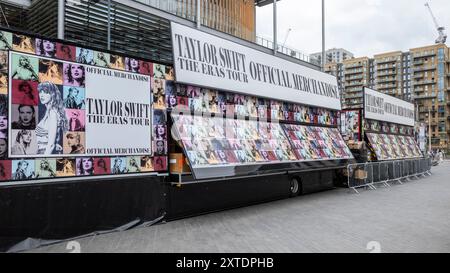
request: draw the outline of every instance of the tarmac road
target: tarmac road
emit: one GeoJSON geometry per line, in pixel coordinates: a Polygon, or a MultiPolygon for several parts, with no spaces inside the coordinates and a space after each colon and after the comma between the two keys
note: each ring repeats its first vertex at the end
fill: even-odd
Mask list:
{"type": "MultiPolygon", "coordinates": [[[[161,252],[165,253],[180,252],[233,252],[270,253],[285,252],[289,253],[308,252],[356,252],[367,253],[376,248],[382,252],[450,252],[450,161],[432,169],[433,176],[417,180],[400,185],[395,183],[390,189],[382,187],[377,190],[362,190],[360,195],[346,189],[341,189],[274,202],[171,222],[150,227],[91,237],[78,240],[82,252],[161,252]]],[[[31,252],[48,252],[53,253],[68,252],[66,242],[30,251],[31,252]]]]}

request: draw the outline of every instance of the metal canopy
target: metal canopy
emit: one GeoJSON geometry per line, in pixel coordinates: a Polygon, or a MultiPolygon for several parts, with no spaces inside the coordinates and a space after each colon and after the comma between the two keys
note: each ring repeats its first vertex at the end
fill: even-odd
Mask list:
{"type": "MultiPolygon", "coordinates": [[[[273,3],[275,1],[271,0],[255,0],[255,5],[259,7],[262,7],[273,3]]],[[[277,2],[281,1],[282,0],[277,0],[277,2]]]]}

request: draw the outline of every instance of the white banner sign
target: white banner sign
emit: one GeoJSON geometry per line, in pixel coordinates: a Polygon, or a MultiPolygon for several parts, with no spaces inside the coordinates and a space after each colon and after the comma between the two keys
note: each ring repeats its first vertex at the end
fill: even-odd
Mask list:
{"type": "Polygon", "coordinates": [[[285,60],[200,31],[172,22],[172,35],[176,80],[182,83],[196,85],[274,99],[337,110],[341,109],[340,95],[336,77],[301,65],[290,62],[285,60]]]}
{"type": "Polygon", "coordinates": [[[365,87],[364,92],[365,92],[364,105],[365,118],[375,120],[410,126],[414,126],[415,124],[414,104],[399,99],[376,91],[365,87]]]}
{"type": "Polygon", "coordinates": [[[151,154],[151,112],[152,114],[151,103],[150,76],[148,76],[94,67],[86,67],[86,151],[88,154],[121,155],[140,155],[151,154]]]}

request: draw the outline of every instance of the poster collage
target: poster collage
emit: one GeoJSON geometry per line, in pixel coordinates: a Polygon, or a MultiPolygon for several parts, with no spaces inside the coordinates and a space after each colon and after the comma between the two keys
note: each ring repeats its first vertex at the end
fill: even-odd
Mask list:
{"type": "MultiPolygon", "coordinates": [[[[53,41],[0,30],[0,181],[16,181],[43,178],[117,174],[147,172],[167,171],[167,140],[166,113],[164,109],[154,110],[153,117],[153,137],[152,144],[155,156],[74,157],[85,153],[85,65],[95,66],[151,76],[152,83],[163,81],[168,86],[173,86],[174,75],[171,67],[142,60],[93,50],[53,41]],[[60,158],[18,159],[8,159],[8,148],[11,154],[20,158],[21,155],[60,155],[60,158]],[[9,61],[9,51],[13,57],[9,61]],[[9,137],[11,142],[11,148],[8,144],[9,137]],[[11,100],[11,109],[9,109],[9,100],[11,100]]],[[[151,86],[149,90],[161,92],[151,86]]],[[[155,97],[150,92],[149,97],[155,97]]]]}
{"type": "Polygon", "coordinates": [[[359,110],[350,110],[348,111],[342,111],[341,114],[341,121],[340,125],[341,127],[341,133],[345,140],[348,141],[348,140],[359,141],[360,139],[360,130],[361,128],[360,123],[361,111],[359,110]]]}
{"type": "Polygon", "coordinates": [[[364,125],[364,130],[389,134],[398,134],[410,136],[414,136],[414,128],[409,126],[405,126],[391,123],[384,122],[373,120],[366,119],[364,125]]]}
{"type": "Polygon", "coordinates": [[[267,162],[296,161],[297,159],[293,151],[289,141],[284,133],[280,124],[276,123],[260,122],[253,120],[226,119],[221,117],[207,117],[187,115],[180,115],[172,114],[172,116],[177,133],[182,144],[185,149],[190,162],[194,168],[202,166],[217,165],[252,164],[267,162]]]}
{"type": "Polygon", "coordinates": [[[285,125],[283,126],[289,137],[295,150],[294,149],[296,155],[299,160],[311,161],[312,160],[330,160],[351,159],[353,156],[343,139],[338,129],[334,128],[317,127],[296,125],[285,125]]]}
{"type": "Polygon", "coordinates": [[[372,152],[375,154],[377,159],[381,161],[386,160],[404,159],[422,157],[422,154],[418,146],[413,137],[409,136],[394,135],[382,134],[370,133],[366,133],[367,137],[371,147],[372,152]]]}
{"type": "Polygon", "coordinates": [[[162,86],[166,86],[165,90],[166,94],[156,91],[155,102],[155,107],[164,107],[164,98],[167,98],[166,103],[168,107],[175,109],[185,109],[195,114],[208,113],[230,116],[249,117],[250,119],[275,120],[313,124],[335,126],[338,124],[338,120],[337,112],[329,110],[283,102],[255,97],[229,93],[214,90],[179,84],[173,86],[172,82],[166,83],[163,81],[155,81],[155,87],[164,90],[162,86]]]}
{"type": "Polygon", "coordinates": [[[352,155],[339,133],[338,129],[318,127],[283,124],[252,120],[245,120],[217,117],[208,117],[172,114],[176,130],[182,145],[185,149],[190,162],[194,168],[215,165],[258,164],[266,162],[274,163],[279,162],[288,162],[350,159],[352,155]]]}

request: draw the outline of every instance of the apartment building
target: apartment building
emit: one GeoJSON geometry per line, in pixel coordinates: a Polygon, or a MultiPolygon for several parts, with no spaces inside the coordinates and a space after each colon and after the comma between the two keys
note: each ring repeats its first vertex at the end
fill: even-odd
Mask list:
{"type": "Polygon", "coordinates": [[[417,106],[418,117],[418,121],[431,125],[432,148],[443,148],[450,149],[450,144],[449,142],[450,134],[450,63],[449,48],[443,44],[436,45],[416,48],[410,50],[412,62],[412,78],[411,83],[414,101],[417,106]]]}
{"type": "Polygon", "coordinates": [[[342,77],[340,80],[341,84],[341,88],[344,90],[342,98],[343,102],[343,109],[352,109],[361,108],[363,105],[363,88],[370,85],[370,59],[367,57],[360,57],[362,58],[357,58],[346,60],[342,63],[342,77]]]}
{"type": "Polygon", "coordinates": [[[412,102],[416,105],[416,121],[427,124],[430,119],[431,127],[432,149],[450,149],[450,49],[444,44],[427,46],[411,49],[407,52],[396,51],[377,54],[372,58],[364,57],[344,61],[340,63],[330,63],[325,66],[325,71],[336,76],[340,85],[344,109],[355,109],[363,107],[363,96],[362,91],[364,86],[375,89],[381,92],[412,102]]]}
{"type": "MultiPolygon", "coordinates": [[[[332,63],[341,63],[346,60],[354,58],[354,54],[349,51],[342,48],[333,48],[328,50],[327,50],[325,54],[326,56],[326,60],[325,64],[332,63]]],[[[316,60],[320,63],[322,63],[321,61],[322,57],[322,53],[318,52],[310,55],[310,59],[312,59],[316,60]]]]}

